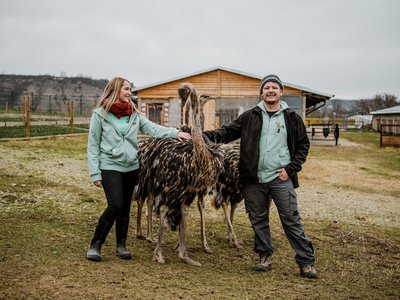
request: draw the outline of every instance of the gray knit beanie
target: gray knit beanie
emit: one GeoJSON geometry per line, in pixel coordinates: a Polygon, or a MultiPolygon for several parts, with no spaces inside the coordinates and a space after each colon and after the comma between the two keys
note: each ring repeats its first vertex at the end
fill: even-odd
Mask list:
{"type": "Polygon", "coordinates": [[[264,85],[268,82],[272,82],[276,83],[281,87],[279,88],[283,89],[283,85],[282,82],[278,76],[273,74],[271,74],[266,76],[261,80],[260,85],[260,94],[262,94],[262,92],[264,85]]]}

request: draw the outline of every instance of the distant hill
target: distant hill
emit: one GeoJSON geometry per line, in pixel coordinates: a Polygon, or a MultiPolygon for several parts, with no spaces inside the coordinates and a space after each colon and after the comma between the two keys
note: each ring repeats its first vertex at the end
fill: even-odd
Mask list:
{"type": "Polygon", "coordinates": [[[102,79],[94,79],[83,77],[61,77],[46,75],[8,75],[0,74],[0,109],[4,109],[6,106],[10,109],[20,109],[22,96],[31,96],[31,110],[45,112],[64,112],[66,99],[74,101],[75,112],[79,114],[89,114],[95,103],[99,98],[108,82],[108,80],[102,79]]]}

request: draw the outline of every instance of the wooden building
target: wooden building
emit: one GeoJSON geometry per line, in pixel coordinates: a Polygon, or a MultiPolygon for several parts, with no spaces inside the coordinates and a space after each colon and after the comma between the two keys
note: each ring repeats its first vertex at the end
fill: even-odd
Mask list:
{"type": "MultiPolygon", "coordinates": [[[[181,121],[180,110],[180,100],[177,93],[177,89],[181,83],[188,82],[194,85],[199,95],[206,94],[216,99],[208,102],[204,107],[205,121],[205,129],[208,130],[218,128],[224,124],[228,124],[243,112],[255,106],[260,101],[259,94],[259,84],[263,76],[249,74],[241,71],[220,67],[215,67],[208,69],[157,83],[134,88],[133,91],[137,98],[139,109],[152,121],[167,126],[179,126],[181,121]]],[[[284,95],[282,100],[287,102],[290,107],[298,112],[304,119],[307,114],[324,105],[326,101],[333,97],[334,95],[318,92],[304,87],[284,82],[284,95]]]]}
{"type": "Polygon", "coordinates": [[[385,131],[388,131],[388,133],[397,134],[395,135],[400,135],[400,105],[392,107],[391,107],[369,113],[372,115],[372,126],[373,130],[380,131],[382,126],[386,126],[385,131]]]}

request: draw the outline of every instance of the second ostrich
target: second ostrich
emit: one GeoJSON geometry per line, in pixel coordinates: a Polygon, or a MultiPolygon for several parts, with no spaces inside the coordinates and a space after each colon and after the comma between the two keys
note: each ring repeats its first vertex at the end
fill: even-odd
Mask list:
{"type": "Polygon", "coordinates": [[[240,145],[235,143],[221,145],[224,159],[224,167],[223,172],[220,173],[216,186],[216,195],[214,198],[213,204],[217,209],[222,207],[223,209],[228,228],[228,234],[230,245],[236,248],[241,248],[238,241],[232,225],[234,217],[234,214],[238,204],[243,200],[243,195],[241,191],[241,187],[238,166],[240,151],[240,145]],[[230,212],[227,210],[230,205],[230,212]]]}
{"type": "Polygon", "coordinates": [[[163,224],[167,223],[172,230],[179,229],[179,258],[190,264],[200,266],[201,264],[189,258],[186,247],[186,208],[191,204],[198,193],[204,191],[205,187],[210,187],[214,185],[223,167],[223,160],[220,149],[216,147],[210,147],[203,141],[200,119],[200,102],[195,89],[191,84],[184,84],[179,87],[178,92],[183,101],[190,103],[192,110],[192,141],[181,142],[175,139],[153,139],[147,145],[146,157],[142,159],[141,173],[138,185],[138,200],[144,199],[148,197],[154,199],[154,207],[160,222],[156,247],[154,251],[153,260],[164,263],[162,251],[163,224]]]}

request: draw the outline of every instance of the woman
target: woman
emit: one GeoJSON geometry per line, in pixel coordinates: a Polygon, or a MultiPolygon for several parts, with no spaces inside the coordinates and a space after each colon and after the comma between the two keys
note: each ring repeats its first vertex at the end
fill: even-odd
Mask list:
{"type": "Polygon", "coordinates": [[[114,77],[107,85],[100,99],[99,107],[94,110],[91,118],[88,141],[88,164],[89,174],[95,186],[103,188],[107,199],[107,207],[100,217],[87,253],[87,259],[94,261],[101,261],[100,249],[115,221],[116,242],[117,246],[116,255],[123,259],[131,259],[131,255],[126,248],[126,242],[129,223],[131,200],[134,187],[138,179],[138,171],[139,167],[137,155],[138,150],[137,139],[139,130],[144,133],[155,137],[170,138],[177,138],[181,140],[191,139],[190,134],[181,132],[174,128],[161,126],[151,122],[138,112],[131,98],[131,83],[124,78],[114,77]]]}

